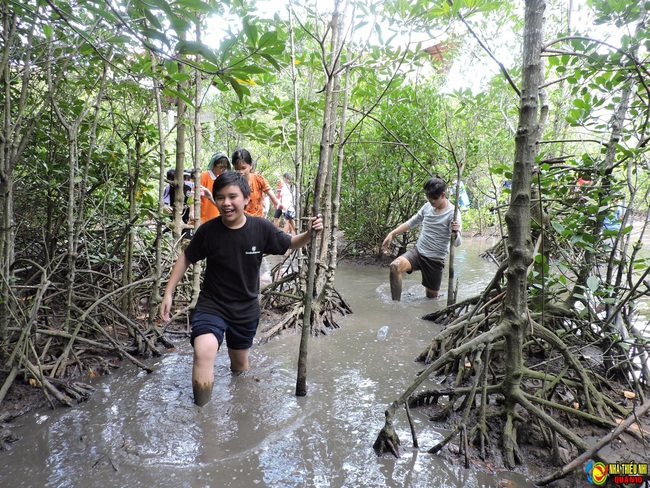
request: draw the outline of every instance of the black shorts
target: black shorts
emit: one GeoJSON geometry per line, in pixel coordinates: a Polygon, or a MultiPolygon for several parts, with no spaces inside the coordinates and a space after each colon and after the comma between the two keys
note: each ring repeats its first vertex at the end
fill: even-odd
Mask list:
{"type": "Polygon", "coordinates": [[[436,292],[440,290],[444,266],[444,261],[433,259],[423,256],[415,248],[407,251],[403,256],[405,258],[410,262],[412,269],[409,273],[415,270],[420,270],[422,275],[422,285],[428,289],[436,292]]]}
{"type": "Polygon", "coordinates": [[[212,333],[216,336],[220,348],[225,335],[227,345],[229,349],[242,350],[251,348],[258,327],[259,319],[247,324],[241,324],[229,323],[221,317],[213,314],[196,309],[192,318],[192,328],[190,341],[193,347],[195,338],[201,335],[212,333]]]}

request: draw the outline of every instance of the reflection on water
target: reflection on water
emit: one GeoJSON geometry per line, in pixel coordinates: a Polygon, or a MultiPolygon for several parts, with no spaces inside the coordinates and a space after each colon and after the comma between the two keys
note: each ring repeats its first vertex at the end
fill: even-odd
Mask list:
{"type": "MultiPolygon", "coordinates": [[[[438,330],[436,325],[419,317],[445,306],[446,300],[426,300],[418,272],[404,278],[405,300],[392,303],[387,283],[389,269],[346,265],[337,269],[337,287],[356,312],[342,320],[342,327],[323,338],[311,338],[308,365],[308,396],[297,399],[294,394],[299,336],[288,335],[251,350],[251,371],[236,377],[228,370],[227,353],[217,355],[213,401],[201,409],[193,405],[191,395],[191,349],[187,340],[177,342],[177,349],[151,361],[154,372],[148,375],[128,365],[116,374],[97,380],[97,393],[86,403],[74,408],[44,411],[21,418],[16,433],[24,438],[10,451],[0,454],[0,486],[72,486],[289,487],[443,487],[498,486],[504,482],[517,487],[534,486],[519,474],[503,473],[493,476],[448,465],[426,451],[442,436],[418,410],[412,411],[421,449],[413,449],[405,413],[398,414],[396,427],[402,443],[402,458],[376,457],[372,445],[383,424],[383,410],[405,389],[422,366],[412,361],[438,330]],[[378,341],[375,333],[383,325],[390,327],[386,341],[378,341]]],[[[460,300],[481,291],[493,274],[495,265],[476,257],[484,244],[467,240],[456,252],[460,300]]]]}

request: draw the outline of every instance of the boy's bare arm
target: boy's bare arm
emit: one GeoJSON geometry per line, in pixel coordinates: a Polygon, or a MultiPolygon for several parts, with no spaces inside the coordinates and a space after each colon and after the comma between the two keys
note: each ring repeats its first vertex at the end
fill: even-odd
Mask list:
{"type": "Polygon", "coordinates": [[[290,249],[297,249],[303,247],[309,243],[311,234],[311,230],[315,230],[317,234],[321,232],[323,228],[322,217],[320,213],[316,216],[311,218],[306,231],[298,235],[292,236],[291,241],[290,249]]]}
{"type": "Polygon", "coordinates": [[[386,252],[388,250],[394,236],[395,236],[408,231],[410,229],[409,224],[406,222],[400,225],[396,228],[390,232],[388,234],[382,243],[382,251],[386,252]]]}

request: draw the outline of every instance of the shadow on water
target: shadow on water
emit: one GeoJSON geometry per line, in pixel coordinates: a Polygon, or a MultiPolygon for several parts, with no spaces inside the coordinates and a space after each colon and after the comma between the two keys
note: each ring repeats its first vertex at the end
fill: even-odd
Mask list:
{"type": "MultiPolygon", "coordinates": [[[[41,411],[21,418],[14,432],[23,438],[9,451],[0,454],[0,486],[62,486],[297,487],[434,487],[534,486],[522,476],[514,473],[487,474],[450,465],[426,451],[445,434],[433,428],[426,417],[413,410],[420,448],[414,450],[405,413],[400,412],[396,426],[402,443],[402,458],[377,457],[371,447],[384,422],[383,410],[405,389],[421,366],[413,360],[439,328],[419,317],[445,306],[446,299],[426,300],[418,272],[404,279],[405,300],[396,304],[390,300],[387,268],[341,265],[337,271],[337,289],[347,298],[355,313],[343,319],[341,328],[324,338],[311,338],[308,367],[308,396],[298,399],[294,394],[299,336],[288,334],[265,345],[255,345],[251,352],[251,371],[236,377],[229,372],[226,353],[219,353],[215,368],[216,376],[212,402],[203,408],[194,407],[191,396],[191,349],[187,340],[178,341],[176,350],[150,362],[155,371],[149,375],[129,366],[96,382],[97,393],[86,403],[70,409],[41,411]],[[383,325],[390,327],[386,340],[378,342],[375,332],[383,325]]],[[[468,241],[458,251],[459,300],[480,292],[493,274],[495,266],[477,257],[483,242],[468,241]]]]}

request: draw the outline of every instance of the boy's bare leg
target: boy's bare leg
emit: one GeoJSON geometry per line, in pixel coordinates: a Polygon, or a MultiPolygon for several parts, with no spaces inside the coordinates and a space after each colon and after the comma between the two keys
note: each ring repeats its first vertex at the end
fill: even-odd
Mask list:
{"type": "Polygon", "coordinates": [[[400,256],[393,261],[390,265],[390,283],[392,300],[397,301],[401,301],[402,285],[402,273],[411,271],[412,267],[410,262],[404,257],[400,256]]]}
{"type": "Polygon", "coordinates": [[[425,287],[426,293],[426,297],[429,298],[437,298],[439,295],[439,291],[437,290],[432,290],[428,288],[425,287]]]}
{"type": "Polygon", "coordinates": [[[213,333],[200,335],[194,339],[194,356],[192,378],[192,382],[194,398],[194,403],[201,407],[208,403],[211,398],[214,380],[214,361],[219,348],[218,340],[213,333]]]}
{"type": "Polygon", "coordinates": [[[241,372],[249,370],[249,365],[248,358],[250,349],[244,349],[240,350],[236,349],[230,349],[229,347],[228,351],[231,363],[231,370],[234,372],[241,372]]]}

